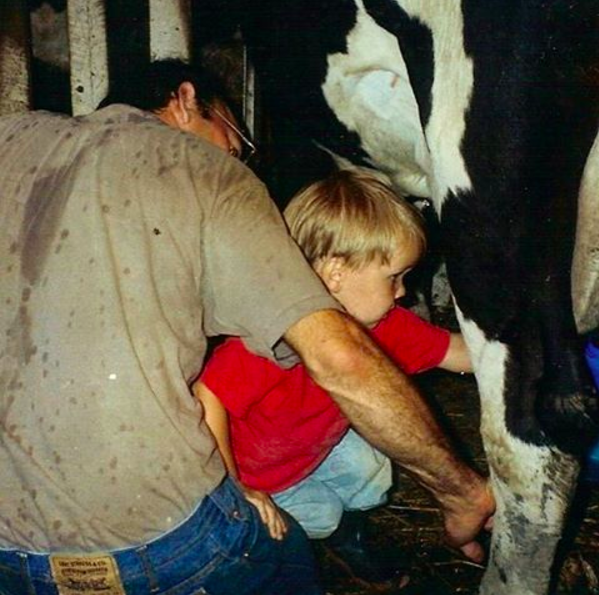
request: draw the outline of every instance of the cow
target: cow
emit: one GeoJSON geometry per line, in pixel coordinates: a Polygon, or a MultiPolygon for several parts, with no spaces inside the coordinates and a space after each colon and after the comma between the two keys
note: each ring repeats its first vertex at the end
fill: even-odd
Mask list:
{"type": "MultiPolygon", "coordinates": [[[[472,356],[481,402],[481,431],[497,505],[489,561],[479,592],[485,595],[542,595],[551,588],[551,568],[579,471],[579,459],[597,435],[597,396],[582,358],[581,333],[598,326],[598,256],[599,146],[583,169],[597,130],[597,85],[586,79],[597,64],[599,20],[597,2],[589,0],[245,0],[238,4],[219,1],[208,22],[214,31],[235,16],[256,71],[265,111],[271,117],[276,160],[274,195],[287,196],[307,180],[322,175],[335,166],[363,165],[383,171],[401,194],[430,198],[440,219],[444,254],[458,320],[472,356]],[[582,217],[577,228],[577,195],[584,170],[582,217]]],[[[210,0],[204,0],[203,11],[210,11],[210,0]]]]}

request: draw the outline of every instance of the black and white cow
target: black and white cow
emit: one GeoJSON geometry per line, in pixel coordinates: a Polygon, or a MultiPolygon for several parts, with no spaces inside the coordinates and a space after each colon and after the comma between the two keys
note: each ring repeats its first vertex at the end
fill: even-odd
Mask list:
{"type": "MultiPolygon", "coordinates": [[[[590,0],[244,0],[238,15],[258,76],[267,113],[271,114],[283,192],[295,190],[305,179],[325,172],[325,158],[343,166],[351,161],[384,170],[399,190],[413,196],[430,196],[441,219],[447,268],[460,324],[472,355],[482,403],[482,433],[498,505],[489,563],[480,591],[486,595],[541,595],[549,589],[551,564],[578,473],[577,458],[595,437],[595,397],[582,358],[581,339],[575,325],[571,295],[571,271],[576,223],[576,198],[585,160],[597,130],[597,99],[583,79],[597,58],[599,22],[597,2],[590,0]]],[[[598,253],[599,181],[599,164],[587,166],[585,219],[578,229],[575,284],[585,298],[573,306],[586,331],[599,323],[595,301],[599,263],[590,274],[587,265],[589,255],[598,253]]],[[[217,2],[221,19],[233,12],[233,7],[217,2]]]]}

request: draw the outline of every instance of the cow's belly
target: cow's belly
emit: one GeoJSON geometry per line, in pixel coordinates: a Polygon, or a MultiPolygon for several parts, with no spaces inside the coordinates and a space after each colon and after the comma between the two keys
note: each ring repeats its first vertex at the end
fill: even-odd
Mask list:
{"type": "Polygon", "coordinates": [[[496,341],[488,341],[475,323],[466,320],[457,308],[460,325],[472,355],[481,399],[481,432],[489,466],[493,490],[497,502],[489,565],[481,586],[481,595],[539,595],[547,591],[550,577],[548,571],[551,566],[557,544],[561,536],[565,517],[578,473],[578,465],[575,459],[549,447],[528,444],[512,435],[506,427],[506,403],[504,387],[505,362],[508,354],[506,346],[496,341]]]}

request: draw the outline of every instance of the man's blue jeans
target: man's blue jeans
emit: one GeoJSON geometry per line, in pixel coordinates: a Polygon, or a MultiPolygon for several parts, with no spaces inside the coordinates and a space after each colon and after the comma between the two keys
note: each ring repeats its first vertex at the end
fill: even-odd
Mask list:
{"type": "MultiPolygon", "coordinates": [[[[227,479],[212,493],[204,499],[195,513],[178,527],[154,540],[136,547],[108,552],[116,563],[125,594],[133,595],[322,595],[323,591],[319,586],[312,552],[307,538],[297,523],[289,518],[289,530],[284,541],[277,541],[270,538],[254,507],[247,502],[232,480],[227,479]]],[[[58,591],[52,577],[49,554],[0,550],[0,594],[5,595],[57,595],[58,591]]],[[[86,595],[95,591],[82,591],[86,595]]]]}

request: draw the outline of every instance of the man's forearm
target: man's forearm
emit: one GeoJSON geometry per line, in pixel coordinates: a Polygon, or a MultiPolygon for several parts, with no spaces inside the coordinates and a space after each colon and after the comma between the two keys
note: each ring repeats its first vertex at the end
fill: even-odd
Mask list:
{"type": "Polygon", "coordinates": [[[462,498],[470,487],[475,491],[480,489],[483,480],[456,456],[428,406],[412,382],[379,350],[365,333],[352,321],[335,312],[323,312],[312,315],[304,328],[293,327],[286,337],[299,353],[315,381],[325,388],[348,417],[353,425],[366,439],[416,476],[420,483],[427,487],[444,506],[451,507],[451,500],[456,497],[462,498]]]}

